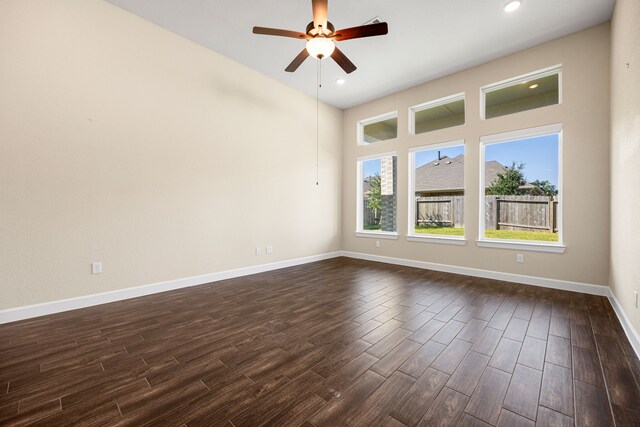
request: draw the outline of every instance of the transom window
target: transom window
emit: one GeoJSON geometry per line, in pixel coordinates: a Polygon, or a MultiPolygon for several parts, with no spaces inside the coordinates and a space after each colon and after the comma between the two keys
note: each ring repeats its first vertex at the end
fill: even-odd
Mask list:
{"type": "Polygon", "coordinates": [[[358,122],[358,144],[369,144],[387,140],[397,138],[397,119],[398,117],[397,112],[390,112],[382,115],[367,119],[358,122]]]}
{"type": "Polygon", "coordinates": [[[488,119],[524,111],[561,103],[561,67],[557,66],[493,84],[481,88],[481,98],[483,102],[481,114],[484,119],[488,119]]]}
{"type": "Polygon", "coordinates": [[[432,101],[409,108],[410,124],[410,134],[418,134],[465,124],[465,105],[464,92],[451,96],[432,101]]]}

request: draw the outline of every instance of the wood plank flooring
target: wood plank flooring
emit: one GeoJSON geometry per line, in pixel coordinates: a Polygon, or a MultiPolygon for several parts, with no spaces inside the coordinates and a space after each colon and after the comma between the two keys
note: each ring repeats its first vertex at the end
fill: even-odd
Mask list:
{"type": "Polygon", "coordinates": [[[501,426],[640,426],[640,365],[607,299],[602,297],[343,258],[336,259],[8,324],[0,326],[0,425],[61,425],[288,426],[445,426],[450,425],[501,426]]]}

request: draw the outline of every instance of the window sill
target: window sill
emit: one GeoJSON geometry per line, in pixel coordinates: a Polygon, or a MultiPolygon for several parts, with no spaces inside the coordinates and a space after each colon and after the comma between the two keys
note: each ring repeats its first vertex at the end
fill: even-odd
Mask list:
{"type": "Polygon", "coordinates": [[[431,235],[425,236],[409,235],[406,237],[407,241],[416,242],[436,243],[441,244],[464,245],[467,243],[464,237],[442,236],[431,235]]]}
{"type": "Polygon", "coordinates": [[[393,240],[397,240],[398,239],[398,235],[397,233],[387,232],[377,232],[373,231],[369,232],[365,231],[356,231],[355,234],[356,237],[360,237],[373,238],[393,240]]]}
{"type": "Polygon", "coordinates": [[[514,249],[526,251],[533,251],[555,253],[564,253],[566,249],[566,245],[533,242],[513,241],[507,240],[503,241],[499,240],[477,240],[476,242],[479,247],[486,247],[504,249],[514,249]]]}

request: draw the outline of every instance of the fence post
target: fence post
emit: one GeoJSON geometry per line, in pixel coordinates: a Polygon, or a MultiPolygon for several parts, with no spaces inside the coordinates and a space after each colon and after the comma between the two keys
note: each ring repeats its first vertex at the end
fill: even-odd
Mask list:
{"type": "Polygon", "coordinates": [[[554,224],[555,220],[554,215],[554,197],[552,196],[551,195],[548,203],[549,213],[549,229],[552,234],[554,231],[554,224]]]}
{"type": "Polygon", "coordinates": [[[496,230],[499,230],[500,228],[500,198],[496,197],[495,201],[496,203],[496,230]]]}

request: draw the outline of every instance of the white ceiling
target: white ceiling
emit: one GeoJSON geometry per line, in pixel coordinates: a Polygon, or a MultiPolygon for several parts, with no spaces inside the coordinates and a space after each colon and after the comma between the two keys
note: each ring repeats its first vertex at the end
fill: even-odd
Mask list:
{"type": "MultiPolygon", "coordinates": [[[[320,92],[321,100],[343,109],[456,72],[609,20],[616,0],[524,0],[521,9],[509,14],[501,9],[507,0],[329,0],[329,19],[337,29],[361,25],[377,16],[389,24],[389,35],[346,41],[337,44],[359,69],[346,77],[346,85],[338,86],[335,80],[346,75],[330,58],[322,61],[323,86],[320,92]]],[[[254,35],[251,30],[254,25],[294,30],[304,32],[306,25],[312,20],[310,0],[106,0],[141,17],[313,96],[316,92],[317,60],[309,57],[295,73],[288,73],[283,70],[304,47],[304,41],[289,38],[254,35]]]]}

